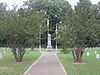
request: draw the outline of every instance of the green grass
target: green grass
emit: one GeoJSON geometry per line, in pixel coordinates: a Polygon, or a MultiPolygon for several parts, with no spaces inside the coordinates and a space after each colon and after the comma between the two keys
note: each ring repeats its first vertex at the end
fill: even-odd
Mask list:
{"type": "MultiPolygon", "coordinates": [[[[27,50],[24,57],[23,62],[19,63],[15,62],[15,60],[11,51],[12,50],[5,50],[6,52],[6,54],[2,60],[0,60],[0,67],[7,67],[7,69],[1,70],[0,71],[0,75],[23,75],[23,74],[29,67],[41,54],[39,51],[29,51],[27,50]]],[[[1,52],[5,49],[0,49],[0,53],[1,52]]]]}
{"type": "Polygon", "coordinates": [[[71,53],[68,54],[58,53],[58,56],[64,67],[68,74],[69,75],[100,75],[100,58],[98,59],[96,59],[96,54],[95,56],[94,50],[96,50],[99,55],[100,53],[100,47],[98,50],[94,49],[85,50],[83,57],[83,62],[88,63],[86,64],[72,64],[73,62],[73,58],[71,53]],[[87,51],[88,52],[90,53],[90,56],[86,56],[87,51]]]}

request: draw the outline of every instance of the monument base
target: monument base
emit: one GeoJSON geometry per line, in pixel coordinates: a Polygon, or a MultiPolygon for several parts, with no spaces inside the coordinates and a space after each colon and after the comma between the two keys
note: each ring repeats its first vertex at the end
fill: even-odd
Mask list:
{"type": "Polygon", "coordinates": [[[46,51],[52,51],[52,46],[47,46],[46,51]]]}

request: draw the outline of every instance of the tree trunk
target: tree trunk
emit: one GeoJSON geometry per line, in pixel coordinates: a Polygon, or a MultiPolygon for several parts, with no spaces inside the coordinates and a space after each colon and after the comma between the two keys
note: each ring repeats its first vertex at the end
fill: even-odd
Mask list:
{"type": "Polygon", "coordinates": [[[77,48],[78,49],[74,49],[72,52],[75,64],[76,63],[81,63],[82,62],[82,58],[83,52],[81,49],[77,48]]]}
{"type": "Polygon", "coordinates": [[[17,51],[16,53],[17,49],[15,48],[13,48],[12,51],[13,54],[17,62],[18,62],[17,51]]]}
{"type": "Polygon", "coordinates": [[[22,62],[24,54],[25,54],[25,49],[20,47],[17,49],[18,48],[13,48],[12,51],[14,56],[16,60],[16,62],[22,62]]]}
{"type": "Polygon", "coordinates": [[[67,54],[67,51],[65,49],[64,54],[67,54]]]}
{"type": "Polygon", "coordinates": [[[31,50],[34,51],[34,45],[32,45],[31,50]]]}
{"type": "Polygon", "coordinates": [[[76,56],[76,55],[74,50],[72,50],[72,53],[74,60],[75,63],[77,59],[76,56]]]}
{"type": "Polygon", "coordinates": [[[61,48],[64,50],[61,50],[65,53],[63,54],[67,54],[67,48],[61,48]]]}
{"type": "Polygon", "coordinates": [[[18,54],[19,62],[21,62],[25,53],[25,52],[24,48],[19,47],[18,50],[18,54]]]}

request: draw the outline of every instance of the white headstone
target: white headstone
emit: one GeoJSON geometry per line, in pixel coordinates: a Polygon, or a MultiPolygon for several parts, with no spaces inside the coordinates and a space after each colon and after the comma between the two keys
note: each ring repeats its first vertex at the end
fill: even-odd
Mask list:
{"type": "Polygon", "coordinates": [[[89,56],[89,52],[87,52],[87,56],[89,56]]]}
{"type": "Polygon", "coordinates": [[[90,48],[87,47],[86,49],[88,50],[90,48]]]}
{"type": "Polygon", "coordinates": [[[1,52],[0,55],[0,61],[3,57],[2,53],[1,52]]]}
{"type": "Polygon", "coordinates": [[[95,55],[97,53],[95,50],[95,55]]]}
{"type": "Polygon", "coordinates": [[[88,49],[91,50],[93,48],[91,47],[88,49]]]}
{"type": "Polygon", "coordinates": [[[3,52],[4,56],[5,54],[5,49],[3,52]]]}
{"type": "Polygon", "coordinates": [[[100,58],[99,54],[96,54],[96,58],[99,59],[100,58]]]}
{"type": "Polygon", "coordinates": [[[39,51],[41,51],[41,46],[39,46],[39,51]]]}
{"type": "Polygon", "coordinates": [[[85,48],[85,50],[88,50],[88,48],[85,48]]]}
{"type": "Polygon", "coordinates": [[[28,49],[31,50],[31,48],[28,49]]]}

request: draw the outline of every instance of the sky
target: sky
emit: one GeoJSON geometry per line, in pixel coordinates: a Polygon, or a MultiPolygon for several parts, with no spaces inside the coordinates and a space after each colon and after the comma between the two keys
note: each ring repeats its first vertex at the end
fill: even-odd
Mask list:
{"type": "MultiPolygon", "coordinates": [[[[28,1],[26,0],[0,0],[0,2],[6,2],[10,8],[12,6],[10,5],[17,4],[19,5],[17,6],[21,6],[22,5],[24,1],[28,1]]],[[[72,6],[73,8],[75,4],[76,5],[79,0],[67,0],[72,6]]],[[[93,4],[97,4],[100,0],[90,0],[93,4]]]]}

